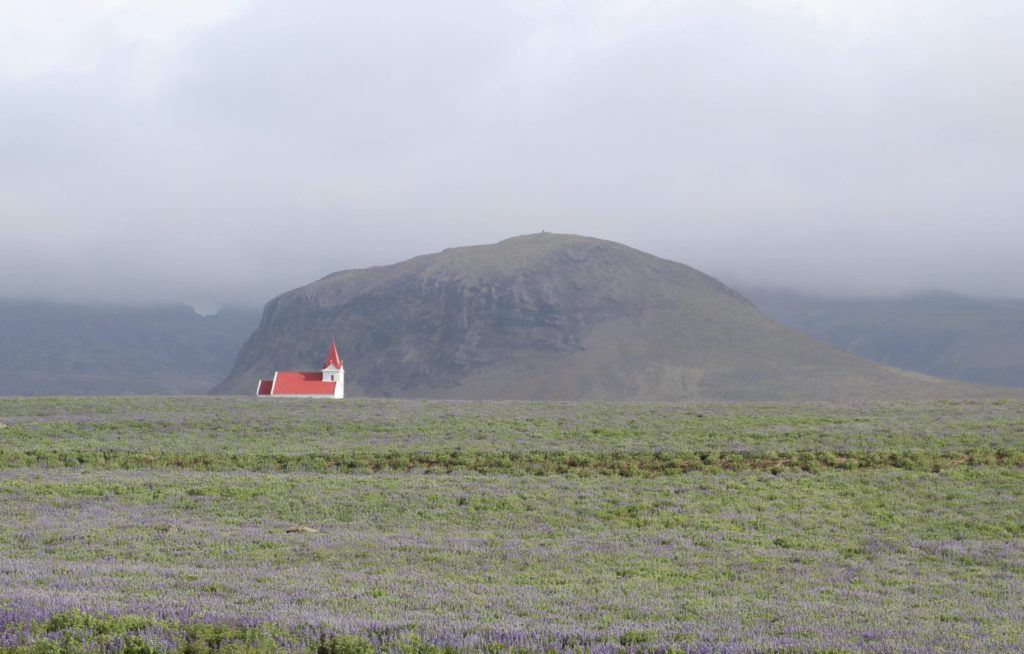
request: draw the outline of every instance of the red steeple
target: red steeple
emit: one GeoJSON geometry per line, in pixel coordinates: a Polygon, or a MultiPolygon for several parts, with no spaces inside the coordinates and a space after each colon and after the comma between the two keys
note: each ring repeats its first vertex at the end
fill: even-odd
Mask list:
{"type": "Polygon", "coordinates": [[[342,369],[342,362],[339,356],[334,340],[332,339],[328,356],[324,362],[322,368],[325,369],[331,366],[333,366],[338,369],[342,369]]]}

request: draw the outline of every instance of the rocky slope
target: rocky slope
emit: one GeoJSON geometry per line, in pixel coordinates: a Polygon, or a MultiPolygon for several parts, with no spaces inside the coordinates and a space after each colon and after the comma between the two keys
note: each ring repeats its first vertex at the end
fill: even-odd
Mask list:
{"type": "Polygon", "coordinates": [[[348,396],[370,396],[573,400],[837,400],[963,397],[1020,392],[988,389],[889,368],[840,351],[771,321],[739,294],[698,270],[611,242],[584,237],[543,233],[509,239],[494,245],[455,248],[389,266],[339,272],[271,300],[265,308],[259,327],[242,347],[231,375],[213,392],[251,394],[259,378],[279,369],[317,369],[331,337],[336,339],[345,361],[348,396]]]}

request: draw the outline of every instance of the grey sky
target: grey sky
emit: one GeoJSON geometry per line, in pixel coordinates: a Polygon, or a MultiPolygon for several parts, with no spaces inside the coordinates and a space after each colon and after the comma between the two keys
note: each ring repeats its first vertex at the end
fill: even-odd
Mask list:
{"type": "Polygon", "coordinates": [[[541,229],[610,238],[685,263],[734,283],[787,285],[818,292],[889,293],[930,288],[1024,297],[1024,41],[1019,36],[1024,10],[1020,0],[522,0],[243,1],[239,0],[0,0],[0,295],[115,301],[258,302],[339,269],[386,263],[449,246],[488,242],[541,229]]]}

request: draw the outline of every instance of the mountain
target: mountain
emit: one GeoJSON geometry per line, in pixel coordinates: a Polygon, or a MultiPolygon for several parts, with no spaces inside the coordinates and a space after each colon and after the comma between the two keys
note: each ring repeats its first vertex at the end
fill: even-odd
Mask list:
{"type": "Polygon", "coordinates": [[[492,245],[455,248],[388,266],[338,272],[269,301],[257,329],[242,347],[230,376],[213,392],[253,394],[259,378],[277,370],[318,368],[331,338],[336,338],[345,361],[348,396],[585,400],[841,400],[958,397],[1013,393],[1003,388],[995,391],[882,366],[831,347],[765,318],[749,301],[720,282],[688,266],[653,256],[616,243],[579,236],[542,233],[514,238],[492,245]]]}
{"type": "Polygon", "coordinates": [[[925,373],[977,383],[1024,387],[1024,300],[974,298],[944,293],[927,293],[891,299],[832,299],[809,296],[789,291],[755,289],[745,292],[760,310],[779,322],[839,348],[875,361],[925,373]]]}
{"type": "Polygon", "coordinates": [[[38,301],[0,300],[0,395],[200,394],[208,392],[229,371],[240,346],[259,321],[259,310],[246,308],[225,308],[215,315],[202,316],[186,305],[137,307],[123,306],[94,306],[38,301]]]}

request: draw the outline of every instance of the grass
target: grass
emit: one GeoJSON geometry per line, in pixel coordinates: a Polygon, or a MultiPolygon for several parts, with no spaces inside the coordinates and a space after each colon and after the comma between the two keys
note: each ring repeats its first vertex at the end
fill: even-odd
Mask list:
{"type": "Polygon", "coordinates": [[[323,654],[366,651],[1023,652],[1024,644],[1024,402],[984,402],[863,405],[720,405],[265,401],[219,398],[0,399],[0,648],[18,652],[317,652],[323,654]]]}
{"type": "Polygon", "coordinates": [[[883,467],[929,470],[965,465],[1024,466],[1024,423],[1019,419],[1024,402],[990,402],[841,405],[530,403],[359,400],[340,403],[217,398],[45,398],[0,401],[0,413],[6,425],[0,432],[0,466],[89,467],[107,469],[168,468],[268,471],[474,471],[483,473],[602,474],[632,475],[673,474],[697,470],[796,469],[883,467]]]}

